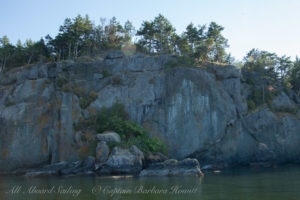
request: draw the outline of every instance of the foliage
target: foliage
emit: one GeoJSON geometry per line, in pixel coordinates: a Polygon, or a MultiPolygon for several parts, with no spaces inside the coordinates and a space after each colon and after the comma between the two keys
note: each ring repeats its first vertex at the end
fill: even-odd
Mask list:
{"type": "Polygon", "coordinates": [[[271,101],[278,95],[278,91],[268,89],[268,87],[261,88],[259,87],[253,87],[251,92],[247,99],[248,109],[251,110],[252,110],[261,105],[266,104],[271,108],[271,101]]]}
{"type": "Polygon", "coordinates": [[[298,94],[299,97],[300,95],[300,59],[299,60],[298,56],[293,64],[293,65],[288,71],[287,77],[287,81],[291,84],[292,89],[298,94]]]}
{"type": "Polygon", "coordinates": [[[121,144],[113,143],[108,144],[110,147],[117,146],[126,147],[130,147],[131,145],[135,145],[139,147],[142,151],[147,152],[151,151],[152,152],[166,152],[166,148],[160,140],[156,138],[150,138],[148,132],[140,126],[132,121],[129,121],[128,114],[125,110],[124,105],[119,103],[114,103],[112,107],[110,108],[103,107],[100,112],[95,115],[91,116],[87,119],[82,119],[76,124],[74,124],[74,129],[78,131],[79,130],[91,128],[99,132],[109,131],[108,130],[117,132],[120,136],[122,140],[121,144]]]}
{"type": "Polygon", "coordinates": [[[160,54],[165,53],[169,53],[174,52],[174,46],[172,43],[172,38],[175,34],[175,29],[168,20],[163,15],[159,14],[153,21],[144,21],[141,28],[140,29],[137,33],[138,36],[142,36],[141,41],[140,39],[139,44],[145,48],[149,53],[156,53],[160,54]]]}

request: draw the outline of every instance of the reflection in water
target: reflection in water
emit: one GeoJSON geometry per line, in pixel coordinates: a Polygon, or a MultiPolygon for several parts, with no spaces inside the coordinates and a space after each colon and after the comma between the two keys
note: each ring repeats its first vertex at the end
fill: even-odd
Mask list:
{"type": "Polygon", "coordinates": [[[274,169],[256,169],[246,168],[222,171],[220,174],[206,174],[203,178],[195,177],[165,177],[159,178],[155,177],[141,178],[130,176],[94,177],[72,177],[64,178],[60,177],[38,178],[9,177],[5,176],[0,178],[0,199],[11,199],[15,200],[31,199],[35,200],[54,199],[82,199],[93,200],[116,199],[150,200],[155,199],[161,200],[168,199],[220,199],[237,200],[258,199],[263,200],[296,199],[300,199],[300,166],[285,166],[274,169]]]}

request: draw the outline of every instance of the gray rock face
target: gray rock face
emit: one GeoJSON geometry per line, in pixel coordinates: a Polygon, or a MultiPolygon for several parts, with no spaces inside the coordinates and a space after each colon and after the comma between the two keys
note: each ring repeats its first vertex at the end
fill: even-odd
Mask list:
{"type": "Polygon", "coordinates": [[[98,163],[102,163],[106,161],[108,158],[109,152],[109,148],[106,143],[107,142],[102,141],[98,143],[96,149],[96,160],[98,163]]]}
{"type": "Polygon", "coordinates": [[[69,62],[45,65],[37,65],[1,75],[0,84],[0,171],[8,171],[23,167],[32,167],[44,164],[53,164],[65,160],[69,162],[78,160],[81,150],[77,145],[82,144],[80,135],[74,129],[73,124],[78,122],[81,117],[85,118],[101,110],[103,106],[110,107],[115,101],[124,104],[131,120],[137,122],[149,131],[151,135],[160,138],[169,149],[170,157],[181,159],[191,156],[198,159],[202,165],[219,164],[224,166],[257,162],[261,160],[275,162],[292,162],[300,160],[300,122],[298,105],[296,101],[288,96],[280,97],[273,100],[273,105],[280,107],[294,105],[293,109],[298,110],[298,116],[293,114],[277,114],[264,107],[248,115],[245,84],[241,83],[241,72],[232,66],[225,66],[211,65],[205,70],[201,68],[178,68],[166,69],[166,64],[175,58],[167,55],[152,57],[146,57],[141,55],[129,57],[112,56],[108,59],[87,63],[79,63],[69,62]],[[96,92],[97,98],[86,108],[82,108],[80,104],[82,97],[91,92],[96,92]],[[105,70],[109,75],[103,76],[105,70]],[[264,144],[266,148],[258,144],[264,144]]]}
{"type": "Polygon", "coordinates": [[[166,156],[160,153],[156,153],[154,154],[150,152],[148,153],[146,153],[145,156],[145,166],[148,167],[153,164],[156,163],[163,162],[168,159],[166,156]]]}
{"type": "Polygon", "coordinates": [[[115,142],[119,143],[121,142],[121,138],[120,138],[119,134],[116,133],[111,131],[107,131],[107,132],[99,134],[96,135],[96,139],[99,141],[103,141],[108,143],[109,142],[115,142]]]}
{"type": "Polygon", "coordinates": [[[276,96],[272,102],[272,106],[275,110],[280,111],[284,111],[282,112],[289,111],[297,110],[297,108],[294,102],[283,92],[282,92],[277,96],[276,96]]]}
{"type": "Polygon", "coordinates": [[[199,163],[196,159],[192,159],[188,158],[183,160],[178,162],[178,161],[173,159],[167,160],[161,163],[157,163],[152,165],[148,168],[141,171],[140,176],[203,176],[203,173],[201,172],[199,163]]]}
{"type": "Polygon", "coordinates": [[[144,155],[137,147],[133,146],[128,150],[129,149],[124,149],[117,147],[114,148],[111,153],[107,161],[103,167],[99,170],[99,174],[136,174],[140,172],[142,169],[144,155]]]}

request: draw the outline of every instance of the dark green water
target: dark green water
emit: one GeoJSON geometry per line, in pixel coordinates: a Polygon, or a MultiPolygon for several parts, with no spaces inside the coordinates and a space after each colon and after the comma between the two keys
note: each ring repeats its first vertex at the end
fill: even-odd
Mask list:
{"type": "Polygon", "coordinates": [[[60,178],[56,177],[40,178],[5,177],[0,177],[0,200],[24,200],[71,199],[97,200],[114,199],[147,200],[157,199],[161,200],[170,199],[183,199],[187,200],[192,199],[212,199],[245,200],[249,199],[258,200],[282,200],[291,199],[300,200],[300,166],[283,166],[278,168],[260,169],[246,168],[222,171],[220,174],[207,174],[202,178],[191,177],[157,178],[139,178],[129,177],[125,178],[115,177],[76,177],[60,178]],[[38,194],[42,189],[47,190],[46,194],[38,194]]]}

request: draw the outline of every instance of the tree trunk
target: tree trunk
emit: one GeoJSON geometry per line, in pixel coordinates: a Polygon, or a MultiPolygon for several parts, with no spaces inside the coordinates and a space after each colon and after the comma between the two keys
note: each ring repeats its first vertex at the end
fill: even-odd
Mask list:
{"type": "Polygon", "coordinates": [[[160,55],[162,52],[162,33],[160,29],[160,55]]]}
{"type": "Polygon", "coordinates": [[[6,64],[7,57],[5,56],[3,60],[3,64],[1,70],[1,72],[4,72],[6,64]]]}
{"type": "Polygon", "coordinates": [[[31,63],[32,55],[33,57],[32,53],[29,57],[27,64],[30,64],[31,63]]]}
{"type": "Polygon", "coordinates": [[[71,42],[69,44],[68,53],[68,57],[70,60],[71,56],[71,42]]]}

